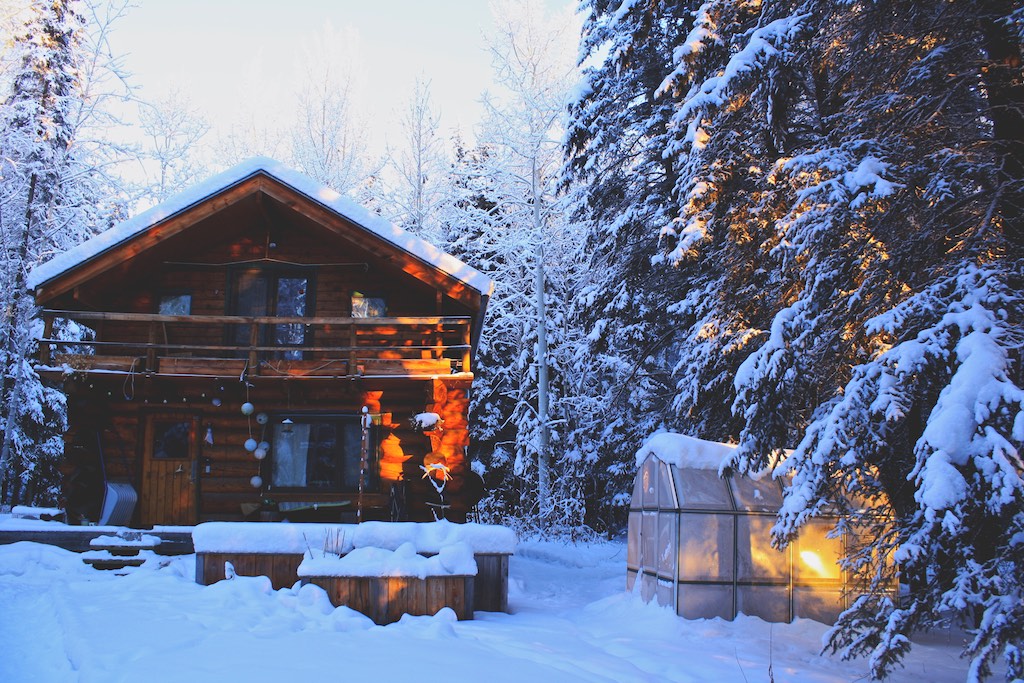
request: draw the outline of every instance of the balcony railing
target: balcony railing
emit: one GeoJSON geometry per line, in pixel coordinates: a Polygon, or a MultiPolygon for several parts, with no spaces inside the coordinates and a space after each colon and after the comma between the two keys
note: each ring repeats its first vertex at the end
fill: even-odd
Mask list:
{"type": "Polygon", "coordinates": [[[227,375],[245,371],[255,376],[319,377],[393,375],[416,376],[470,372],[471,319],[467,317],[404,317],[372,318],[176,315],[54,310],[43,310],[44,329],[39,348],[39,362],[43,367],[67,367],[81,371],[101,370],[151,373],[163,375],[227,375]],[[84,341],[59,340],[53,337],[54,321],[62,317],[95,330],[95,339],[84,341]]]}

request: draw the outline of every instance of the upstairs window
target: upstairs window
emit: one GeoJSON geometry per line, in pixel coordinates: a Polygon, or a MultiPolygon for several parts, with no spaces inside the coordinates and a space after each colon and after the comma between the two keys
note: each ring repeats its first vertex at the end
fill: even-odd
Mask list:
{"type": "Polygon", "coordinates": [[[176,294],[167,294],[160,297],[158,308],[158,313],[161,315],[186,316],[191,314],[191,307],[192,299],[191,294],[182,293],[176,294]]]}
{"type": "MultiPolygon", "coordinates": [[[[243,316],[307,317],[313,309],[311,274],[299,271],[262,269],[237,270],[233,275],[229,314],[243,316]]],[[[301,323],[288,323],[265,327],[261,338],[257,340],[260,344],[272,346],[302,346],[307,344],[306,325],[301,323]]],[[[230,339],[239,346],[248,346],[251,338],[250,325],[235,325],[230,339]]],[[[302,350],[285,350],[273,353],[274,357],[288,359],[302,359],[302,350]]]]}
{"type": "Polygon", "coordinates": [[[386,317],[387,313],[386,306],[386,301],[384,297],[368,295],[358,291],[353,291],[351,299],[352,318],[365,318],[386,317]]]}

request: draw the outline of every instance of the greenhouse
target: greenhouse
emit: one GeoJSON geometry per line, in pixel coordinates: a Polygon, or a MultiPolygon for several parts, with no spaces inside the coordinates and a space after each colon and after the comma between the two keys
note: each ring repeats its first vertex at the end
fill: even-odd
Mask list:
{"type": "Polygon", "coordinates": [[[828,538],[837,518],[820,517],[806,524],[797,539],[781,552],[771,546],[771,530],[782,502],[782,485],[767,474],[762,478],[719,476],[718,467],[735,446],[709,442],[678,434],[662,433],[649,438],[637,454],[638,467],[629,514],[627,572],[627,588],[633,591],[639,578],[639,592],[645,601],[657,600],[659,605],[672,606],[684,618],[734,618],[739,612],[774,622],[787,622],[799,617],[831,624],[845,608],[850,595],[847,578],[839,563],[849,538],[828,538]]]}

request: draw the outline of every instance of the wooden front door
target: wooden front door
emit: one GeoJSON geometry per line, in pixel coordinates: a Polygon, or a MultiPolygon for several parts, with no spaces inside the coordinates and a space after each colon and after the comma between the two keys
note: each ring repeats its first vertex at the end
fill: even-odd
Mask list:
{"type": "Polygon", "coordinates": [[[142,526],[163,525],[190,525],[195,523],[197,518],[197,469],[199,416],[176,412],[176,414],[155,414],[147,416],[145,426],[144,450],[140,499],[140,522],[142,526]]]}

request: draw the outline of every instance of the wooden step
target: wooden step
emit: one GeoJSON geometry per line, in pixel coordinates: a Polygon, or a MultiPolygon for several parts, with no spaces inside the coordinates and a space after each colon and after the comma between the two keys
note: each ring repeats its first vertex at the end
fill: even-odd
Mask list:
{"type": "Polygon", "coordinates": [[[120,532],[115,536],[99,536],[90,540],[89,545],[92,550],[101,551],[106,551],[115,556],[124,557],[137,556],[141,550],[151,551],[161,544],[161,539],[157,536],[136,532],[120,532]]]}
{"type": "Polygon", "coordinates": [[[96,569],[105,570],[114,570],[141,566],[148,559],[156,556],[150,551],[140,551],[137,555],[131,556],[115,555],[106,550],[90,550],[82,554],[82,560],[96,569]]]}

